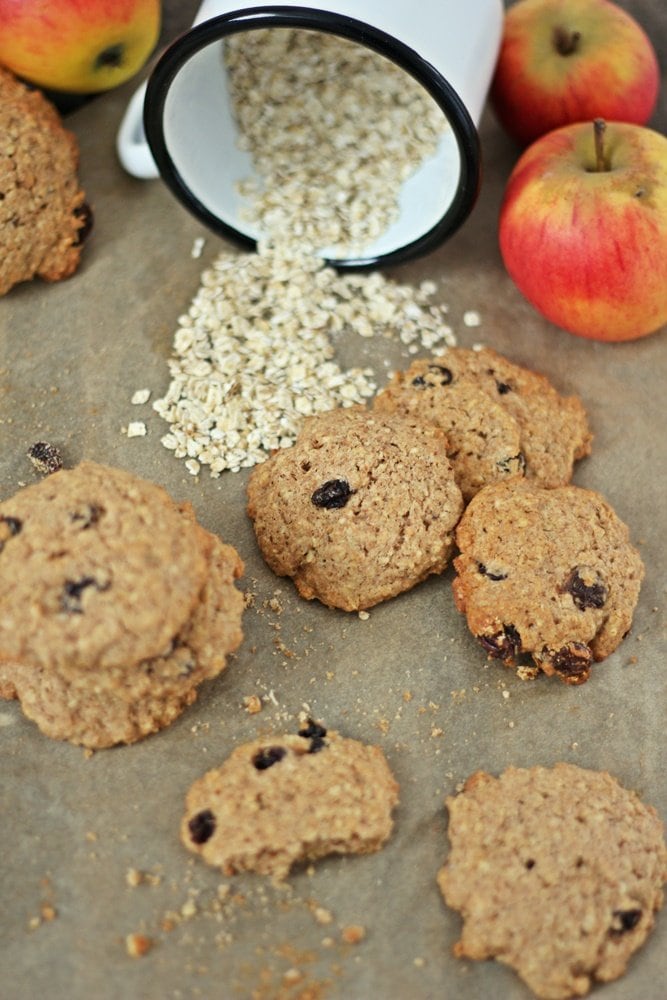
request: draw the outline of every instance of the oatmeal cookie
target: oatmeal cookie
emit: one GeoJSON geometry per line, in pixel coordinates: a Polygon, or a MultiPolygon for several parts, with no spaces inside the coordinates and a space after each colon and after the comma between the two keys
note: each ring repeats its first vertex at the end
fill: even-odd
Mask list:
{"type": "Polygon", "coordinates": [[[208,564],[209,536],[160,487],[125,471],[84,461],[73,469],[63,469],[24,489],[0,504],[0,658],[60,669],[64,674],[85,669],[121,667],[162,654],[189,618],[204,585],[208,564]]]}
{"type": "Polygon", "coordinates": [[[481,771],[469,777],[461,793],[448,798],[450,852],[436,879],[446,903],[461,913],[464,928],[453,952],[459,957],[481,960],[494,958],[514,968],[537,997],[556,1000],[585,995],[596,981],[607,982],[622,976],[633,953],[643,944],[652,929],[663,900],[662,886],[667,880],[667,854],[663,826],[653,807],[643,804],[634,792],[624,789],[612,775],[559,762],[553,767],[509,768],[497,778],[481,771]]]}
{"type": "Polygon", "coordinates": [[[373,413],[362,407],[334,410],[306,419],[294,446],[277,452],[251,472],[248,484],[248,510],[263,557],[276,574],[293,578],[300,595],[346,611],[365,609],[411,588],[431,574],[441,572],[448,563],[453,544],[453,531],[464,505],[447,457],[443,432],[398,415],[373,413]]]}
{"type": "Polygon", "coordinates": [[[380,748],[341,736],[310,720],[298,734],[252,741],[235,749],[225,762],[196,781],[187,794],[185,814],[181,826],[182,844],[228,875],[248,871],[284,880],[294,864],[340,853],[364,854],[379,850],[390,836],[393,827],[392,812],[398,801],[398,787],[380,748]]]}
{"type": "Polygon", "coordinates": [[[640,556],[630,542],[628,528],[599,493],[570,485],[547,490],[522,478],[486,487],[470,502],[456,530],[456,540],[461,553],[453,560],[457,575],[452,585],[457,608],[467,616],[468,626],[490,656],[513,666],[524,653],[532,657],[535,668],[519,668],[520,676],[533,676],[538,668],[571,684],[580,684],[588,678],[593,661],[601,661],[616,649],[630,628],[644,572],[640,556]]]}
{"type": "Polygon", "coordinates": [[[374,408],[382,413],[399,413],[434,424],[447,433],[448,454],[464,497],[467,501],[484,485],[522,475],[548,488],[566,484],[571,479],[574,462],[590,453],[591,437],[584,408],[578,397],[562,397],[545,377],[515,364],[491,349],[450,348],[437,358],[415,360],[408,370],[395,373],[387,386],[375,397],[374,408]]]}
{"type": "Polygon", "coordinates": [[[74,134],[64,128],[57,110],[39,90],[31,89],[0,67],[0,295],[4,295],[16,284],[38,276],[51,282],[70,276],[78,268],[84,239],[92,223],[92,214],[78,180],[78,145],[74,134]]]}
{"type": "Polygon", "coordinates": [[[0,697],[19,699],[24,714],[38,725],[45,735],[95,749],[136,741],[169,725],[196,699],[198,685],[225,670],[228,655],[241,645],[243,596],[233,583],[242,574],[243,566],[234,548],[210,536],[208,572],[201,595],[189,619],[160,656],[119,667],[63,673],[54,667],[47,668],[26,663],[0,662],[0,697]]]}

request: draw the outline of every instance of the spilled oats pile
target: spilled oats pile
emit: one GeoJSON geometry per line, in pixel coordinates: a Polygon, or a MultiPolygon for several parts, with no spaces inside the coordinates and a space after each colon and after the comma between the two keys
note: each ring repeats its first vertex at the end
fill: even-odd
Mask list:
{"type": "Polygon", "coordinates": [[[376,390],[375,374],[368,368],[342,369],[335,359],[335,341],[343,333],[392,339],[414,350],[421,347],[434,351],[455,341],[443,305],[430,304],[436,285],[427,281],[417,288],[392,282],[378,273],[341,273],[323,263],[321,247],[333,248],[332,256],[359,256],[397,217],[399,192],[405,178],[434,152],[446,121],[428,94],[406,74],[378,54],[346,40],[316,32],[283,28],[245,32],[227,40],[225,53],[233,105],[241,133],[240,144],[251,154],[258,176],[240,185],[247,202],[247,213],[264,235],[255,253],[221,253],[201,277],[201,285],[186,314],[179,318],[169,368],[172,381],[165,395],[152,405],[171,427],[161,441],[196,475],[206,465],[213,477],[263,462],[271,450],[292,445],[304,415],[365,402],[376,390]]]}

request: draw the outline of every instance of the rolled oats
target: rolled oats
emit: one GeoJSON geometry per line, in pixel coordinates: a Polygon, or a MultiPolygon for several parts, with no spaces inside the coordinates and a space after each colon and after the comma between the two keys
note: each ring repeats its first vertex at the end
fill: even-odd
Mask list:
{"type": "Polygon", "coordinates": [[[334,343],[342,334],[353,333],[362,338],[387,338],[412,352],[456,343],[443,306],[429,303],[437,288],[431,281],[416,288],[392,282],[379,274],[340,273],[325,263],[317,251],[330,246],[340,253],[360,252],[390,225],[398,213],[398,195],[404,179],[434,151],[446,120],[431,98],[411,77],[365,47],[316,32],[264,28],[228,38],[225,53],[242,145],[252,155],[259,179],[246,181],[240,191],[248,199],[247,212],[265,234],[252,254],[221,253],[202,274],[200,287],[186,314],[179,318],[169,365],[171,385],[152,407],[171,426],[161,441],[195,475],[206,465],[213,477],[263,462],[271,451],[293,444],[304,416],[366,401],[376,390],[375,374],[369,367],[342,368],[336,360],[334,343]]]}

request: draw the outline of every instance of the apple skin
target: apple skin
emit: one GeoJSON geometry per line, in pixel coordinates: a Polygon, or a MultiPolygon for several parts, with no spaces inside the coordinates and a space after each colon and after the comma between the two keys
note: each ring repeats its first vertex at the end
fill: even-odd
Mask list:
{"type": "Polygon", "coordinates": [[[137,73],[147,61],[157,42],[161,23],[161,0],[31,0],[0,0],[0,63],[24,80],[42,88],[64,93],[91,94],[108,90],[123,83],[137,73]]]}
{"type": "Polygon", "coordinates": [[[610,121],[624,121],[642,125],[648,122],[655,108],[660,87],[660,70],[654,47],[642,27],[626,12],[608,0],[520,0],[506,11],[502,41],[490,92],[490,102],[503,128],[522,146],[563,125],[600,117],[610,121]],[[581,33],[573,51],[562,55],[558,47],[572,37],[573,31],[581,33]]]}
{"type": "Polygon", "coordinates": [[[538,139],[521,155],[508,180],[500,210],[499,223],[500,250],[507,272],[525,298],[550,322],[578,336],[603,341],[634,340],[654,332],[667,323],[667,138],[649,128],[625,123],[608,123],[603,141],[605,170],[596,169],[596,148],[593,123],[580,123],[559,128],[538,139]]]}

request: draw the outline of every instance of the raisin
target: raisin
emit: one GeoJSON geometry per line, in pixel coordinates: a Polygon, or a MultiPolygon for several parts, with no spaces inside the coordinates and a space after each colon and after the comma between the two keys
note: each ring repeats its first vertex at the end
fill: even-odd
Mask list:
{"type": "Polygon", "coordinates": [[[640,920],[642,915],[642,910],[638,908],[623,910],[617,910],[613,911],[614,920],[618,922],[611,927],[612,932],[616,934],[621,934],[632,930],[636,927],[640,920]]]}
{"type": "Polygon", "coordinates": [[[91,586],[100,592],[108,589],[109,584],[101,585],[94,577],[88,576],[76,581],[66,580],[62,591],[60,602],[62,610],[69,614],[79,614],[83,613],[83,609],[81,601],[81,596],[84,590],[91,586]]]}
{"type": "Polygon", "coordinates": [[[485,564],[478,562],[478,571],[480,574],[485,576],[492,581],[499,581],[507,579],[508,574],[504,573],[494,573],[489,571],[485,564]]]}
{"type": "Polygon", "coordinates": [[[583,643],[571,641],[550,655],[552,667],[566,683],[576,685],[581,684],[588,680],[592,659],[591,649],[583,643]]]}
{"type": "Polygon", "coordinates": [[[526,464],[525,456],[521,451],[517,455],[502,459],[496,463],[501,472],[506,473],[518,473],[522,474],[525,472],[526,464]]]}
{"type": "Polygon", "coordinates": [[[345,480],[333,479],[326,482],[315,490],[311,496],[311,500],[314,505],[321,508],[330,509],[339,509],[344,507],[355,491],[351,490],[349,483],[345,480]]]}
{"type": "Polygon", "coordinates": [[[503,624],[502,630],[490,636],[479,636],[478,639],[491,658],[495,658],[510,662],[521,650],[521,638],[519,633],[515,626],[511,624],[503,624]]]}
{"type": "Polygon", "coordinates": [[[94,218],[91,206],[85,201],[73,211],[76,218],[82,221],[77,231],[76,236],[73,242],[73,246],[78,246],[82,245],[89,235],[93,227],[94,218]]]}
{"type": "Polygon", "coordinates": [[[416,376],[412,381],[412,385],[418,388],[422,388],[428,386],[432,387],[436,385],[443,386],[451,384],[453,380],[453,375],[450,369],[439,365],[433,364],[428,366],[427,372],[432,374],[438,378],[438,381],[427,380],[425,375],[416,376]]]}
{"type": "Polygon", "coordinates": [[[210,809],[205,809],[194,816],[189,820],[188,824],[191,840],[196,844],[200,845],[206,843],[211,837],[215,831],[216,827],[216,819],[213,813],[210,809]]]}
{"type": "Polygon", "coordinates": [[[46,442],[40,441],[32,445],[27,453],[28,457],[35,468],[41,475],[49,475],[61,469],[63,464],[61,453],[57,447],[46,442]]]}
{"type": "Polygon", "coordinates": [[[82,531],[97,523],[104,512],[102,507],[95,504],[87,504],[79,510],[70,513],[70,520],[78,526],[82,531]]]}
{"type": "Polygon", "coordinates": [[[592,572],[575,566],[563,585],[563,591],[570,594],[576,607],[583,611],[589,608],[602,608],[606,602],[607,596],[607,590],[599,575],[595,573],[595,579],[591,582],[592,572]]]}
{"type": "Polygon", "coordinates": [[[265,770],[277,763],[285,757],[287,752],[285,748],[278,746],[272,746],[267,748],[263,748],[256,753],[252,759],[252,763],[257,770],[265,770]]]}
{"type": "Polygon", "coordinates": [[[306,726],[298,731],[298,735],[306,739],[310,739],[311,743],[308,752],[313,753],[317,752],[326,746],[325,738],[327,733],[327,729],[310,718],[306,726]]]}
{"type": "Polygon", "coordinates": [[[6,542],[11,538],[19,534],[22,528],[22,520],[11,516],[0,516],[0,553],[6,542]]]}

